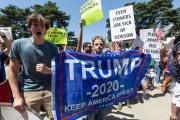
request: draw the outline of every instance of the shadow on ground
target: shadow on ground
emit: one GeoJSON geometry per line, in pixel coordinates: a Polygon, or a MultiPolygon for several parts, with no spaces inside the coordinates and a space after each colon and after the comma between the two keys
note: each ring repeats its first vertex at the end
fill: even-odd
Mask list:
{"type": "MultiPolygon", "coordinates": [[[[130,114],[119,111],[114,111],[112,110],[115,109],[116,110],[117,108],[113,106],[112,106],[108,108],[107,109],[107,113],[108,117],[107,115],[106,120],[128,120],[126,118],[122,118],[116,117],[112,115],[108,115],[109,113],[114,114],[116,114],[129,117],[132,118],[134,118],[134,114],[130,114]]],[[[128,119],[131,120],[138,120],[136,119],[128,119]]],[[[123,105],[125,105],[124,103],[123,105]]]]}

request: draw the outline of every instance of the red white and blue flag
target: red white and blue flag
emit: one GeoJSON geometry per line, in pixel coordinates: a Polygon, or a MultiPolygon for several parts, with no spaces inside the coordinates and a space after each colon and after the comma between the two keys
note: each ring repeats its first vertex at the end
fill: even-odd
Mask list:
{"type": "Polygon", "coordinates": [[[155,34],[158,40],[159,40],[166,35],[162,29],[161,26],[161,20],[155,30],[155,34]]]}
{"type": "Polygon", "coordinates": [[[115,48],[114,51],[117,52],[120,50],[120,46],[118,45],[120,45],[120,41],[114,41],[115,48]]]}

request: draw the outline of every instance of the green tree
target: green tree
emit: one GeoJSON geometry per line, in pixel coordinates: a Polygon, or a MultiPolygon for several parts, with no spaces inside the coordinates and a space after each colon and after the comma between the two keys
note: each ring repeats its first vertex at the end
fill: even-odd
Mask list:
{"type": "MultiPolygon", "coordinates": [[[[59,28],[67,29],[65,30],[68,31],[67,27],[69,26],[69,22],[68,22],[71,18],[70,19],[70,15],[68,15],[64,12],[60,10],[59,11],[59,7],[57,7],[56,3],[50,2],[50,1],[46,3],[42,6],[37,4],[33,6],[31,6],[31,7],[33,11],[33,12],[42,14],[44,16],[50,21],[51,26],[59,28]]],[[[68,33],[67,31],[68,41],[68,47],[73,46],[77,46],[77,38],[73,37],[75,36],[74,31],[69,31],[68,33]]],[[[61,45],[57,45],[60,47],[61,47],[61,45]]]]}
{"type": "Polygon", "coordinates": [[[29,30],[27,26],[26,19],[27,15],[31,14],[31,12],[29,8],[22,9],[17,7],[18,6],[10,5],[4,8],[5,9],[0,9],[1,14],[0,15],[0,26],[3,27],[12,27],[12,35],[14,39],[15,39],[23,37],[29,37],[30,35],[30,34],[29,30]]]}
{"type": "MultiPolygon", "coordinates": [[[[151,0],[148,2],[140,2],[138,3],[134,2],[125,4],[124,6],[133,5],[135,22],[136,28],[136,32],[139,36],[139,30],[142,29],[148,29],[152,28],[155,29],[160,21],[161,21],[163,27],[167,25],[172,22],[174,25],[172,29],[168,34],[167,36],[169,36],[172,34],[176,36],[177,35],[180,33],[180,27],[179,29],[180,21],[180,7],[175,9],[173,9],[173,6],[172,1],[174,0],[151,0]]],[[[106,27],[110,29],[110,22],[108,18],[106,21],[106,27]]],[[[109,35],[109,41],[111,41],[111,37],[109,35]]]]}
{"type": "MultiPolygon", "coordinates": [[[[6,7],[2,9],[0,9],[0,26],[3,27],[12,27],[12,35],[14,39],[16,39],[24,37],[30,37],[31,35],[31,34],[26,22],[27,16],[33,13],[37,13],[41,14],[47,18],[50,22],[50,25],[53,27],[61,28],[66,29],[68,38],[69,38],[68,43],[69,46],[76,46],[77,44],[77,38],[73,37],[75,36],[74,31],[68,31],[67,27],[69,26],[70,15],[68,15],[64,12],[60,10],[59,11],[59,7],[57,7],[56,3],[51,2],[49,1],[43,5],[39,5],[37,4],[23,9],[13,5],[9,5],[6,7]]],[[[60,46],[59,44],[58,46],[60,46]]]]}
{"type": "Polygon", "coordinates": [[[50,2],[50,1],[48,2],[43,5],[42,6],[37,4],[32,6],[31,7],[33,11],[33,12],[42,14],[44,16],[50,21],[50,25],[53,27],[64,28],[65,30],[68,26],[69,24],[70,23],[66,21],[69,21],[71,19],[69,15],[66,15],[66,13],[60,10],[59,11],[59,7],[57,7],[56,3],[50,2]]]}

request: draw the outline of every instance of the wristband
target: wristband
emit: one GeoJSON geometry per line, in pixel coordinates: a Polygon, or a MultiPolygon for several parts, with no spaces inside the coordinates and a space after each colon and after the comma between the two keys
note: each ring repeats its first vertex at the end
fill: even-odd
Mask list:
{"type": "Polygon", "coordinates": [[[6,38],[6,36],[1,36],[2,38],[6,38]]]}

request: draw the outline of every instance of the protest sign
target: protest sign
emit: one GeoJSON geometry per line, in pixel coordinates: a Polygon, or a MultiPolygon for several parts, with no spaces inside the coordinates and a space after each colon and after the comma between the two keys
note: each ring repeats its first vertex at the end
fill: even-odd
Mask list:
{"type": "Polygon", "coordinates": [[[167,37],[167,40],[163,42],[165,45],[167,50],[168,49],[172,49],[172,48],[174,44],[174,38],[172,37],[167,37]]]}
{"type": "Polygon", "coordinates": [[[154,29],[141,29],[140,32],[140,37],[144,42],[143,52],[150,54],[151,54],[152,58],[154,59],[158,58],[159,60],[160,56],[160,49],[161,47],[160,40],[158,40],[153,30],[154,29]]]}
{"type": "Polygon", "coordinates": [[[25,107],[25,112],[21,113],[20,113],[15,109],[14,108],[12,104],[8,103],[0,103],[0,120],[42,120],[44,119],[31,109],[27,107],[25,107]]]}
{"type": "Polygon", "coordinates": [[[65,29],[55,28],[50,28],[49,30],[48,28],[46,35],[45,33],[44,39],[51,42],[55,44],[67,44],[67,40],[66,31],[65,29]]]}
{"type": "Polygon", "coordinates": [[[143,40],[141,40],[141,39],[137,34],[136,37],[133,42],[132,48],[135,49],[137,47],[143,48],[144,44],[143,40]]]}
{"type": "Polygon", "coordinates": [[[118,9],[112,10],[109,11],[110,21],[111,33],[111,37],[112,41],[119,41],[131,39],[137,38],[136,37],[135,24],[134,19],[133,6],[131,5],[129,6],[123,7],[118,9]]]}
{"type": "Polygon", "coordinates": [[[83,23],[83,26],[86,26],[93,23],[98,21],[104,18],[101,4],[101,0],[88,0],[80,9],[81,19],[82,17],[85,21],[85,23],[83,23]]]}
{"type": "Polygon", "coordinates": [[[53,112],[57,120],[74,120],[80,117],[97,111],[108,107],[136,96],[137,92],[137,88],[140,84],[143,77],[149,65],[151,58],[151,56],[139,51],[134,50],[130,50],[130,51],[109,53],[107,54],[92,54],[82,53],[71,51],[64,51],[56,56],[52,61],[52,92],[53,112]]]}
{"type": "MultiPolygon", "coordinates": [[[[0,27],[0,31],[4,32],[6,34],[7,38],[12,38],[12,31],[11,27],[0,27]]],[[[0,42],[3,42],[2,38],[0,36],[0,42]]]]}

